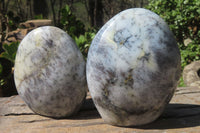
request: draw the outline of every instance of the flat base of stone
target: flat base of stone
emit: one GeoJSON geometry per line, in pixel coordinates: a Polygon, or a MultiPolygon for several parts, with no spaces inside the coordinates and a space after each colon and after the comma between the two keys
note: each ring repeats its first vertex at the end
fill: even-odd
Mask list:
{"type": "Polygon", "coordinates": [[[0,98],[0,132],[3,133],[46,133],[44,132],[53,133],[60,133],[64,132],[71,133],[90,133],[88,132],[97,133],[104,133],[102,132],[111,133],[126,133],[141,132],[150,133],[154,132],[159,133],[169,133],[192,132],[200,132],[200,88],[196,87],[184,87],[180,88],[177,88],[176,92],[173,98],[169,104],[160,118],[154,122],[150,124],[138,127],[128,127],[130,128],[112,126],[105,123],[101,118],[99,114],[95,108],[89,95],[85,103],[81,109],[78,114],[67,119],[54,119],[34,114],[24,103],[19,96],[15,96],[4,98],[0,98]]]}

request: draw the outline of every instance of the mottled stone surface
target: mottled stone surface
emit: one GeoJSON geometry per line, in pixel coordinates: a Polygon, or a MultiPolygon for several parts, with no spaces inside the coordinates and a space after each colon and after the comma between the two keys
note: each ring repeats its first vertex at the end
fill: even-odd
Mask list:
{"type": "Polygon", "coordinates": [[[32,112],[18,96],[9,97],[5,98],[0,98],[0,132],[3,133],[199,133],[200,129],[200,88],[194,87],[186,87],[182,88],[177,88],[176,92],[169,105],[165,109],[163,114],[159,119],[152,123],[144,126],[138,127],[132,127],[128,128],[113,126],[106,124],[100,117],[96,109],[93,108],[88,108],[88,106],[93,107],[91,103],[91,99],[88,97],[85,104],[84,103],[79,112],[74,116],[70,118],[66,119],[53,119],[37,115],[32,112]]]}
{"type": "Polygon", "coordinates": [[[157,15],[145,9],[137,8],[126,10],[118,14],[105,24],[97,34],[94,39],[89,50],[87,62],[87,67],[86,72],[88,85],[91,95],[98,110],[103,119],[109,124],[121,126],[142,125],[153,121],[160,116],[164,108],[171,98],[177,85],[180,75],[180,55],[179,50],[173,35],[164,21],[157,15]]]}
{"type": "Polygon", "coordinates": [[[196,86],[200,87],[200,61],[196,61],[194,62],[193,62],[190,64],[186,66],[185,67],[183,71],[183,78],[184,82],[186,85],[187,86],[196,86]]]}
{"type": "Polygon", "coordinates": [[[19,46],[16,57],[14,75],[16,87],[19,94],[29,107],[36,113],[46,116],[55,117],[57,118],[70,116],[78,111],[85,97],[87,88],[86,86],[85,69],[85,62],[83,57],[81,53],[75,43],[69,35],[65,32],[58,28],[49,26],[38,28],[30,32],[22,41],[19,46]]]}

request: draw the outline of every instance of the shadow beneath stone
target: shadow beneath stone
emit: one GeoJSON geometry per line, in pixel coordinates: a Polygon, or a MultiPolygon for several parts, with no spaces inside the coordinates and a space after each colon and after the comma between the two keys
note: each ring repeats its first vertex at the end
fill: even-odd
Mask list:
{"type": "Polygon", "coordinates": [[[186,128],[200,126],[200,105],[188,104],[169,104],[166,108],[164,112],[160,117],[160,118],[152,123],[142,126],[137,127],[137,128],[142,129],[169,129],[186,128]]]}
{"type": "Polygon", "coordinates": [[[96,108],[94,104],[92,99],[91,98],[87,98],[89,99],[86,99],[80,109],[80,111],[94,110],[96,110],[96,108]]]}
{"type": "Polygon", "coordinates": [[[87,99],[86,99],[83,104],[79,111],[80,112],[78,112],[72,116],[67,119],[71,119],[77,120],[90,119],[94,119],[101,118],[91,98],[87,99]]]}
{"type": "Polygon", "coordinates": [[[76,114],[68,118],[65,119],[81,120],[93,119],[97,119],[101,118],[101,117],[96,109],[95,110],[81,111],[80,111],[76,114]]]}

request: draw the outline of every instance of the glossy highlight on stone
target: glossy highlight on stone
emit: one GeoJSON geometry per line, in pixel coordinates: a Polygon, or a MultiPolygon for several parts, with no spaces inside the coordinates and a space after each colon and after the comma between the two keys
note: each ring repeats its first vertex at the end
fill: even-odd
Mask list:
{"type": "Polygon", "coordinates": [[[150,123],[159,117],[172,97],[177,86],[177,81],[179,80],[181,71],[180,68],[180,53],[175,39],[167,24],[156,14],[148,10],[140,8],[133,8],[121,12],[108,21],[100,30],[95,37],[90,47],[87,60],[87,65],[86,70],[88,86],[90,92],[93,100],[100,114],[104,121],[110,124],[120,126],[136,126],[150,123]]]}
{"type": "Polygon", "coordinates": [[[78,111],[84,100],[86,95],[87,90],[87,86],[85,72],[85,62],[83,57],[77,46],[70,36],[65,32],[58,28],[50,26],[45,26],[36,29],[32,31],[24,38],[20,44],[16,55],[14,75],[16,87],[18,92],[21,97],[30,108],[36,113],[41,115],[46,116],[57,118],[67,117],[72,115],[78,111]]]}

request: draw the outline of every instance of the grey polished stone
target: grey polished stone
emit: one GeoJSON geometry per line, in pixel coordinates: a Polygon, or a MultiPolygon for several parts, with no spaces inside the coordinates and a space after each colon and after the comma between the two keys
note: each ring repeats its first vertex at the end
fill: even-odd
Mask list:
{"type": "Polygon", "coordinates": [[[86,72],[88,85],[91,95],[98,110],[103,119],[108,123],[113,125],[124,126],[141,125],[149,123],[155,120],[162,114],[163,110],[170,100],[173,95],[179,79],[181,70],[180,69],[180,53],[175,39],[167,24],[156,14],[148,10],[140,8],[133,9],[130,9],[123,11],[115,16],[102,27],[95,37],[90,47],[88,55],[86,72]]]}
{"type": "Polygon", "coordinates": [[[19,94],[25,102],[35,113],[46,116],[53,117],[57,118],[70,116],[78,111],[82,103],[85,98],[87,89],[86,85],[85,66],[85,62],[83,57],[81,53],[75,43],[69,35],[65,32],[58,28],[50,26],[44,26],[36,29],[30,32],[22,41],[19,46],[16,57],[14,74],[16,86],[17,90],[19,94]]]}

